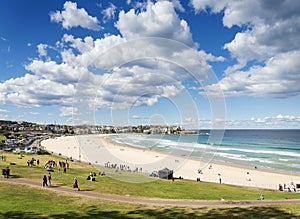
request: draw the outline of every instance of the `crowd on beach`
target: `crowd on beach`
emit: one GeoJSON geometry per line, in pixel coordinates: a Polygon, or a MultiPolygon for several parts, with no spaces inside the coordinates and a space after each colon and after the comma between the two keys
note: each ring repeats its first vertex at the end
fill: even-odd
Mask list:
{"type": "Polygon", "coordinates": [[[278,187],[279,191],[297,192],[297,186],[292,182],[291,181],[290,185],[288,185],[285,183],[282,185],[283,184],[279,184],[279,189],[278,187]]]}
{"type": "Polygon", "coordinates": [[[109,162],[105,162],[104,167],[106,168],[115,169],[115,172],[121,171],[134,172],[142,172],[143,170],[143,168],[141,167],[135,167],[132,169],[129,165],[125,164],[120,164],[112,163],[108,161],[109,162]]]}

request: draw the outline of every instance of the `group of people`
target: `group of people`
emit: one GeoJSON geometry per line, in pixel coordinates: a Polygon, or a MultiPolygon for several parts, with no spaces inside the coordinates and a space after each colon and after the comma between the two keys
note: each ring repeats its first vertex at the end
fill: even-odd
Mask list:
{"type": "Polygon", "coordinates": [[[95,179],[96,173],[94,172],[90,172],[89,177],[88,175],[87,180],[93,181],[97,180],[95,179]]]}
{"type": "MultiPolygon", "coordinates": [[[[58,168],[57,171],[60,172],[60,168],[63,168],[63,172],[66,173],[67,168],[69,168],[69,164],[66,159],[65,163],[64,161],[55,162],[57,161],[52,160],[48,160],[44,165],[44,166],[47,170],[49,172],[47,177],[45,174],[43,177],[43,187],[47,186],[51,186],[51,181],[52,177],[50,172],[54,172],[54,169],[52,168],[56,167],[58,168]]],[[[79,184],[77,183],[76,183],[77,185],[79,184]]]]}
{"type": "Polygon", "coordinates": [[[59,161],[57,164],[57,162],[53,160],[50,160],[44,164],[44,166],[47,170],[48,171],[53,171],[54,166],[55,167],[59,168],[57,169],[59,173],[60,172],[60,168],[62,168],[64,173],[66,173],[67,169],[69,168],[69,164],[67,160],[65,162],[63,161],[59,161]]]}
{"type": "Polygon", "coordinates": [[[297,192],[296,185],[295,187],[294,183],[291,183],[291,187],[287,187],[287,186],[288,185],[284,184],[285,185],[279,184],[279,191],[282,191],[287,190],[289,192],[293,192],[291,191],[297,192]]]}
{"type": "MultiPolygon", "coordinates": [[[[95,178],[97,175],[95,172],[90,172],[90,173],[86,179],[87,180],[94,181],[97,179],[95,178]]],[[[100,176],[106,176],[106,175],[105,171],[101,171],[103,172],[99,171],[98,175],[100,176]]]]}
{"type": "Polygon", "coordinates": [[[112,163],[108,161],[109,162],[105,162],[104,167],[107,168],[115,169],[115,170],[117,173],[120,169],[120,171],[135,172],[142,172],[143,170],[143,168],[141,167],[136,167],[132,169],[129,165],[125,164],[120,164],[112,163]]]}
{"type": "MultiPolygon", "coordinates": [[[[45,174],[43,177],[43,187],[47,186],[47,187],[49,186],[50,188],[51,184],[51,181],[52,177],[50,171],[47,177],[45,174]]],[[[73,188],[76,188],[79,192],[80,190],[80,189],[78,185],[78,181],[75,177],[73,183],[73,188]]]]}
{"type": "Polygon", "coordinates": [[[37,161],[35,158],[31,158],[33,159],[27,161],[28,168],[29,167],[35,166],[34,165],[35,160],[36,161],[38,166],[39,164],[39,158],[37,161]]]}
{"type": "MultiPolygon", "coordinates": [[[[47,177],[45,174],[43,177],[43,187],[47,186],[51,186],[51,177],[52,179],[51,174],[50,172],[47,177]]],[[[78,181],[75,177],[73,183],[73,188],[76,188],[79,192],[80,190],[80,189],[78,185],[78,181]]]]}
{"type": "Polygon", "coordinates": [[[60,161],[58,162],[59,168],[58,166],[58,170],[59,172],[61,167],[62,168],[64,173],[66,173],[66,171],[69,167],[69,164],[67,160],[64,162],[65,161],[60,161]]]}

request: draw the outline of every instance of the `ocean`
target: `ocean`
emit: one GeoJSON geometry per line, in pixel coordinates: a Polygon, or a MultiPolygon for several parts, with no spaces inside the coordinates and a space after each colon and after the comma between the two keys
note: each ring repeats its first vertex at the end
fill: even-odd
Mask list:
{"type": "Polygon", "coordinates": [[[170,135],[154,135],[132,134],[125,134],[110,136],[109,138],[117,143],[121,143],[130,146],[151,150],[159,151],[180,156],[190,157],[194,159],[209,162],[214,162],[236,166],[243,166],[253,168],[257,168],[270,171],[281,172],[289,174],[300,174],[300,130],[230,130],[220,131],[200,130],[198,134],[170,135]]]}

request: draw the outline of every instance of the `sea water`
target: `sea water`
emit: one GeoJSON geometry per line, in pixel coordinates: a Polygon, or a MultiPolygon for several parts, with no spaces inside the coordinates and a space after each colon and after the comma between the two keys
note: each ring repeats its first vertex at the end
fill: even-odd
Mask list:
{"type": "Polygon", "coordinates": [[[135,147],[151,150],[159,151],[180,156],[190,157],[197,160],[201,160],[209,162],[215,162],[241,166],[252,167],[274,171],[285,172],[288,174],[300,174],[300,130],[226,130],[218,133],[217,140],[214,139],[214,132],[207,130],[201,130],[198,134],[188,135],[190,134],[178,135],[151,135],[135,134],[115,135],[110,137],[113,141],[135,147]],[[223,135],[220,140],[220,133],[223,135]]]}

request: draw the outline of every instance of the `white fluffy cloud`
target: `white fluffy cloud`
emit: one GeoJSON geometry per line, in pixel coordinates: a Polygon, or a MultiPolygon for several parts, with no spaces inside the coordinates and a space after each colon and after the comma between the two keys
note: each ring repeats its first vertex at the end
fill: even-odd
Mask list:
{"type": "Polygon", "coordinates": [[[25,107],[29,106],[33,106],[37,107],[47,105],[61,105],[68,104],[71,102],[74,91],[74,86],[70,84],[65,85],[61,83],[56,82],[34,75],[26,74],[25,76],[18,78],[8,80],[0,84],[1,100],[4,103],[11,103],[16,105],[25,107]]]}
{"type": "MultiPolygon", "coordinates": [[[[158,102],[161,97],[170,98],[175,96],[184,89],[182,81],[193,80],[205,80],[212,67],[206,61],[222,61],[223,57],[215,57],[211,54],[207,54],[203,51],[198,51],[192,39],[192,35],[186,22],[177,16],[173,2],[159,1],[155,3],[148,2],[146,10],[137,11],[133,10],[120,12],[116,26],[122,35],[106,35],[102,38],[95,39],[90,36],[79,38],[65,34],[56,45],[62,62],[57,62],[57,57],[44,60],[36,58],[24,67],[29,72],[25,76],[8,80],[0,84],[0,98],[2,102],[14,104],[20,106],[41,106],[58,105],[63,107],[60,116],[69,116],[71,107],[77,108],[79,113],[86,108],[95,109],[127,108],[133,106],[152,105],[158,102]]],[[[84,9],[78,9],[76,3],[66,2],[62,12],[51,13],[51,20],[61,22],[66,29],[78,25],[88,28],[97,27],[97,21],[88,16],[84,9]],[[88,17],[90,21],[84,24],[73,20],[78,18],[83,21],[88,17]]],[[[53,47],[43,44],[39,44],[39,56],[47,56],[47,49],[53,47]]]]}
{"type": "Polygon", "coordinates": [[[300,76],[299,72],[300,66],[299,59],[300,61],[300,51],[293,51],[291,52],[279,54],[274,57],[267,60],[264,66],[259,66],[259,65],[251,67],[248,71],[238,71],[232,74],[227,75],[225,78],[221,79],[218,84],[210,85],[205,88],[212,94],[220,87],[224,93],[230,96],[241,96],[245,95],[250,96],[260,96],[262,97],[267,96],[277,98],[284,98],[296,96],[300,95],[299,83],[300,81],[300,76]]]}
{"type": "Polygon", "coordinates": [[[70,65],[66,63],[57,64],[57,63],[53,61],[49,61],[33,60],[29,65],[25,66],[26,70],[33,72],[34,72],[35,76],[40,77],[38,78],[43,78],[52,82],[54,82],[64,84],[73,84],[77,82],[82,72],[86,71],[85,70],[84,68],[77,67],[73,67],[70,65]]]}
{"type": "Polygon", "coordinates": [[[55,22],[63,24],[62,25],[65,29],[69,29],[73,27],[77,27],[80,26],[80,27],[89,29],[94,30],[98,30],[102,29],[97,18],[95,17],[90,16],[84,8],[77,8],[77,3],[76,3],[68,1],[64,3],[64,10],[62,11],[51,12],[50,14],[50,18],[52,22],[55,22]]]}
{"type": "Polygon", "coordinates": [[[267,1],[263,0],[255,1],[248,0],[244,1],[236,1],[232,0],[220,1],[215,0],[211,1],[195,0],[191,0],[191,3],[197,12],[210,9],[214,13],[219,13],[224,11],[223,22],[224,26],[229,27],[236,25],[244,28],[245,30],[236,34],[235,39],[223,46],[230,52],[232,57],[237,60],[237,64],[233,66],[229,66],[225,72],[226,74],[219,84],[228,96],[234,95],[237,96],[245,95],[256,96],[266,96],[284,98],[300,95],[300,87],[295,84],[300,84],[299,70],[299,64],[300,42],[300,26],[298,25],[300,21],[300,5],[297,1],[289,0],[277,0],[267,1]],[[254,66],[250,62],[258,63],[254,66]],[[242,69],[247,66],[246,70],[242,69]]]}
{"type": "Polygon", "coordinates": [[[154,3],[148,2],[146,11],[138,13],[133,9],[127,12],[121,11],[119,15],[119,20],[116,24],[116,26],[120,31],[123,37],[129,40],[134,39],[140,37],[159,37],[176,40],[180,42],[184,43],[190,46],[194,46],[191,33],[188,25],[186,21],[179,18],[175,11],[173,3],[168,1],[161,1],[154,3]]]}

